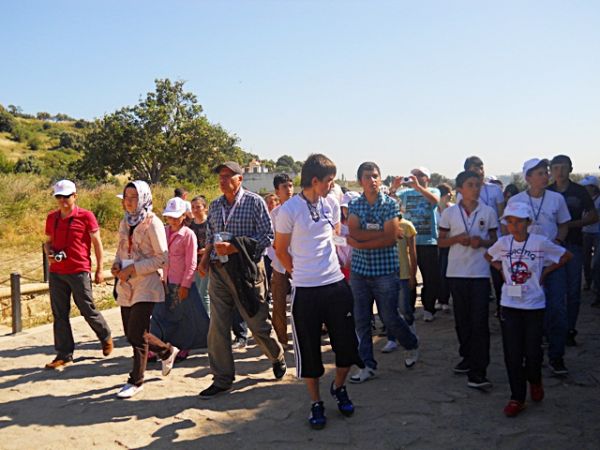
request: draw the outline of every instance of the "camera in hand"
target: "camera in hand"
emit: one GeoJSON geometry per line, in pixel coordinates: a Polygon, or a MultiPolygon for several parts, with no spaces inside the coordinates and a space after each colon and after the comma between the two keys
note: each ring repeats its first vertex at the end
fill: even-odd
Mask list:
{"type": "Polygon", "coordinates": [[[62,251],[57,252],[53,255],[54,259],[56,262],[60,262],[67,259],[67,255],[65,251],[64,250],[60,250],[62,251]]]}
{"type": "Polygon", "coordinates": [[[405,183],[408,183],[412,180],[408,177],[403,177],[402,181],[405,183]]]}

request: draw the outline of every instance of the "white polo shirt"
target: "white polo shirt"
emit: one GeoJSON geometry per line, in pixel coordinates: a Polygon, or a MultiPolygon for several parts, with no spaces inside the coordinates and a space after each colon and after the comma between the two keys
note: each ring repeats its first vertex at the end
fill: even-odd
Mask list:
{"type": "Polygon", "coordinates": [[[289,251],[293,261],[292,285],[298,287],[314,287],[327,285],[343,280],[344,276],[340,268],[333,239],[334,227],[339,221],[339,209],[336,217],[334,207],[330,201],[321,197],[314,207],[318,213],[319,218],[316,222],[312,219],[308,204],[302,196],[296,195],[278,208],[275,227],[278,233],[291,234],[289,251]]]}
{"type": "Polygon", "coordinates": [[[545,267],[558,262],[566,249],[553,243],[546,236],[530,234],[526,242],[516,242],[511,235],[501,237],[488,251],[493,261],[501,261],[504,277],[507,281],[502,285],[501,306],[529,310],[545,308],[545,296],[543,288],[539,281],[544,268],[545,267]],[[521,296],[511,296],[507,283],[521,286],[521,296]]]}
{"type": "Polygon", "coordinates": [[[553,240],[557,237],[558,231],[558,225],[569,222],[571,218],[565,199],[560,193],[545,189],[543,196],[538,198],[532,197],[525,191],[519,193],[509,199],[508,204],[516,202],[528,204],[533,211],[534,219],[528,230],[531,234],[539,234],[547,237],[548,239],[553,240]]]}
{"type": "MultiPolygon", "coordinates": [[[[479,202],[475,210],[468,215],[460,203],[448,208],[442,213],[439,228],[448,231],[448,238],[465,233],[471,236],[477,236],[486,240],[490,238],[489,232],[498,228],[497,214],[492,208],[479,202]]],[[[446,276],[450,278],[488,278],[490,274],[490,267],[484,256],[487,249],[482,247],[476,249],[459,244],[455,244],[450,247],[448,259],[448,265],[446,276]]]]}

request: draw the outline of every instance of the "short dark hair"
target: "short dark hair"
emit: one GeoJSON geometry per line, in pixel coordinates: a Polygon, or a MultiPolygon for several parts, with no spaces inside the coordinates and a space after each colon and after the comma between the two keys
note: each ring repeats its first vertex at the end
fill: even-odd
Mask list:
{"type": "Polygon", "coordinates": [[[519,193],[520,191],[517,185],[516,185],[512,183],[506,186],[504,190],[504,193],[508,192],[512,196],[513,196],[519,193]]]}
{"type": "Polygon", "coordinates": [[[455,183],[457,188],[462,187],[462,186],[467,179],[472,178],[476,178],[479,180],[481,179],[480,175],[473,171],[466,170],[464,171],[459,173],[456,178],[455,183]]]}
{"type": "Polygon", "coordinates": [[[312,186],[312,180],[315,176],[320,181],[326,177],[331,175],[335,176],[337,171],[334,162],[322,154],[311,154],[303,164],[301,172],[301,187],[307,188],[312,186]]]}
{"type": "Polygon", "coordinates": [[[449,184],[445,183],[443,183],[439,185],[438,184],[437,188],[440,192],[440,196],[442,197],[452,192],[452,188],[449,184]]]}
{"type": "Polygon", "coordinates": [[[381,172],[378,165],[377,164],[373,162],[367,161],[368,162],[363,162],[359,167],[357,171],[357,179],[360,180],[362,176],[365,171],[372,171],[376,170],[380,176],[381,172]]]}
{"type": "Polygon", "coordinates": [[[179,197],[181,198],[186,192],[187,191],[183,188],[179,187],[177,188],[175,188],[174,193],[175,197],[179,197]]]}
{"type": "Polygon", "coordinates": [[[463,166],[465,171],[469,169],[469,167],[474,166],[478,166],[476,167],[482,166],[484,165],[483,161],[477,156],[469,156],[465,161],[463,166]]]}
{"type": "Polygon", "coordinates": [[[572,167],[572,162],[569,156],[563,154],[553,157],[550,163],[550,166],[557,164],[565,164],[569,166],[570,170],[572,170],[573,166],[572,167]]]}
{"type": "Polygon", "coordinates": [[[288,183],[289,182],[293,182],[293,181],[287,173],[284,173],[280,174],[276,174],[273,180],[273,185],[275,189],[278,189],[280,184],[288,183]]]}
{"type": "Polygon", "coordinates": [[[205,208],[207,205],[207,201],[205,197],[206,196],[200,195],[199,196],[195,196],[191,201],[191,203],[195,202],[196,201],[200,202],[205,208]]]}

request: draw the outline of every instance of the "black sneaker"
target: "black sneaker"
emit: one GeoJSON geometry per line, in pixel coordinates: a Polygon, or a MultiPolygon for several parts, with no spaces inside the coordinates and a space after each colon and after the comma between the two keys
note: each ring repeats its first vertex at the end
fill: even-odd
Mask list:
{"type": "Polygon", "coordinates": [[[285,360],[284,360],[273,363],[273,372],[276,379],[281,379],[285,374],[287,370],[287,366],[286,365],[285,360]]]}
{"type": "Polygon", "coordinates": [[[312,404],[311,409],[311,413],[309,417],[309,424],[313,430],[320,430],[324,428],[326,424],[326,417],[324,411],[325,411],[323,401],[319,401],[312,404]]]}
{"type": "Polygon", "coordinates": [[[338,387],[337,389],[334,389],[334,382],[332,382],[330,388],[330,393],[336,401],[338,406],[339,411],[345,416],[348,417],[352,416],[354,412],[354,406],[351,400],[350,400],[345,386],[338,387]]]}
{"type": "Polygon", "coordinates": [[[200,392],[199,396],[203,399],[209,399],[214,397],[221,393],[226,392],[231,388],[223,388],[218,386],[213,383],[213,384],[204,390],[200,392]]]}
{"type": "Polygon", "coordinates": [[[572,347],[577,346],[577,344],[575,340],[576,335],[578,334],[577,331],[578,330],[569,330],[567,336],[565,344],[568,346],[572,347]]]}
{"type": "Polygon", "coordinates": [[[467,386],[476,389],[487,389],[492,387],[492,383],[484,376],[480,375],[470,375],[468,379],[468,381],[467,386]]]}
{"type": "Polygon", "coordinates": [[[468,362],[464,359],[463,359],[453,368],[453,372],[457,374],[465,374],[469,372],[470,368],[470,366],[468,362]]]}
{"type": "Polygon", "coordinates": [[[566,375],[568,374],[568,370],[565,365],[563,359],[564,358],[557,358],[549,361],[549,364],[553,374],[558,375],[566,375]]]}

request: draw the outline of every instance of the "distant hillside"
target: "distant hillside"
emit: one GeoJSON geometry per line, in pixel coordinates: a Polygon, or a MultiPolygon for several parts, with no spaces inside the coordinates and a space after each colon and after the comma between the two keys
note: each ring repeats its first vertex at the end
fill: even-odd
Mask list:
{"type": "Polygon", "coordinates": [[[89,123],[83,120],[75,120],[63,114],[51,115],[47,113],[38,113],[36,117],[20,112],[18,108],[12,107],[7,109],[0,105],[0,172],[6,173],[11,172],[39,174],[51,178],[64,174],[66,166],[75,161],[81,157],[78,145],[81,141],[89,123]]]}

